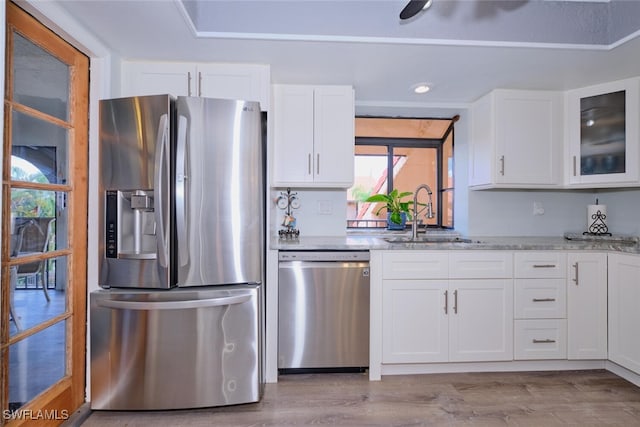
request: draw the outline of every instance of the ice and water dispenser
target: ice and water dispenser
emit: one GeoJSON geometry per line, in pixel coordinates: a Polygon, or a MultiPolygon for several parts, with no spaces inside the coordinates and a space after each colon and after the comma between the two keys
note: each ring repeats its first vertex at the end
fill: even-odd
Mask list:
{"type": "Polygon", "coordinates": [[[157,252],[156,225],[154,211],[154,197],[153,190],[143,190],[121,191],[106,191],[106,219],[105,223],[106,229],[106,244],[105,253],[107,258],[134,259],[155,259],[157,252]]]}

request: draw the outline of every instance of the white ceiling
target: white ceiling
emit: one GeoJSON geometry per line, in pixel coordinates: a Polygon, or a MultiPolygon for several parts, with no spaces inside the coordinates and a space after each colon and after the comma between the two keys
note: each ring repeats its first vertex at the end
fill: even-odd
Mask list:
{"type": "Polygon", "coordinates": [[[640,0],[571,1],[525,0],[434,0],[431,8],[405,22],[397,17],[406,0],[231,0],[154,0],[55,0],[75,19],[98,37],[116,56],[125,59],[264,63],[271,64],[272,83],[349,84],[355,86],[357,109],[364,113],[380,111],[401,116],[408,106],[412,115],[422,115],[421,111],[456,110],[494,88],[550,89],[563,90],[640,75],[640,0]],[[411,87],[419,82],[429,82],[433,89],[425,95],[412,94],[411,87]]]}

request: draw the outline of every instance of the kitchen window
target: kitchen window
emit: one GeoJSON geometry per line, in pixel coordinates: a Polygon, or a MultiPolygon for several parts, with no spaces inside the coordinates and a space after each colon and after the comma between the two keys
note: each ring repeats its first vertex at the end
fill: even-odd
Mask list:
{"type": "MultiPolygon", "coordinates": [[[[379,204],[365,202],[366,198],[372,194],[389,192],[395,188],[400,192],[413,191],[421,184],[427,184],[433,191],[434,218],[427,219],[424,211],[418,216],[419,224],[434,227],[453,228],[453,192],[454,188],[453,169],[453,125],[458,117],[451,119],[394,119],[356,118],[355,173],[354,185],[347,192],[347,228],[386,228],[386,212],[384,208],[377,216],[379,204]]],[[[418,202],[427,203],[427,192],[420,192],[418,202]]],[[[413,195],[403,200],[412,200],[413,195]]]]}

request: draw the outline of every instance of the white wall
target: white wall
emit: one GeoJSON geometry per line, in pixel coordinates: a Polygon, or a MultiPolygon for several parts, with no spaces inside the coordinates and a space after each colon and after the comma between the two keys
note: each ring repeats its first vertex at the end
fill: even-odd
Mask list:
{"type": "MultiPolygon", "coordinates": [[[[593,199],[588,202],[593,204],[596,197],[599,199],[599,203],[607,205],[607,225],[612,233],[636,235],[640,235],[640,190],[633,189],[627,190],[612,190],[608,191],[602,190],[593,194],[593,199]]],[[[586,206],[583,211],[586,213],[586,206]]]]}
{"type": "MultiPolygon", "coordinates": [[[[291,211],[296,220],[296,227],[300,232],[302,236],[341,236],[346,234],[347,196],[347,191],[343,189],[299,189],[291,188],[291,193],[296,192],[300,203],[300,208],[291,211]]],[[[286,211],[277,208],[275,201],[282,191],[286,194],[286,188],[271,189],[269,207],[272,222],[270,230],[272,236],[277,236],[278,230],[286,228],[281,226],[286,211]]]]}

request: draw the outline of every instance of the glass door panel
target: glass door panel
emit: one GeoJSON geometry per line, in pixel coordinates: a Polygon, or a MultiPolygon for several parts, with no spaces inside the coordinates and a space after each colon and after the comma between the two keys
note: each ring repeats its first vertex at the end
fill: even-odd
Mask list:
{"type": "Polygon", "coordinates": [[[29,263],[12,266],[10,270],[11,278],[10,311],[10,335],[12,336],[68,313],[68,307],[66,294],[67,286],[64,267],[68,260],[66,256],[62,256],[29,263]],[[36,263],[36,267],[31,266],[36,263]]]}
{"type": "Polygon", "coordinates": [[[640,101],[640,78],[631,78],[572,90],[566,92],[567,134],[568,154],[566,168],[566,176],[570,184],[587,188],[592,185],[594,188],[616,186],[636,186],[640,180],[640,120],[638,122],[640,101]]]}
{"type": "Polygon", "coordinates": [[[625,91],[619,91],[611,93],[580,98],[581,119],[580,136],[580,175],[590,175],[620,173],[625,173],[625,91]]]}
{"type": "Polygon", "coordinates": [[[13,100],[21,104],[57,118],[66,121],[69,117],[69,97],[70,71],[69,66],[21,35],[15,31],[13,38],[13,73],[14,77],[13,92],[13,100]]]}
{"type": "Polygon", "coordinates": [[[9,350],[9,408],[13,410],[17,409],[60,380],[66,375],[66,321],[61,321],[49,327],[11,346],[9,350]]]}
{"type": "Polygon", "coordinates": [[[23,181],[56,184],[65,184],[68,180],[68,142],[69,132],[66,126],[44,120],[15,110],[12,115],[11,162],[11,175],[12,179],[23,181]]]}

